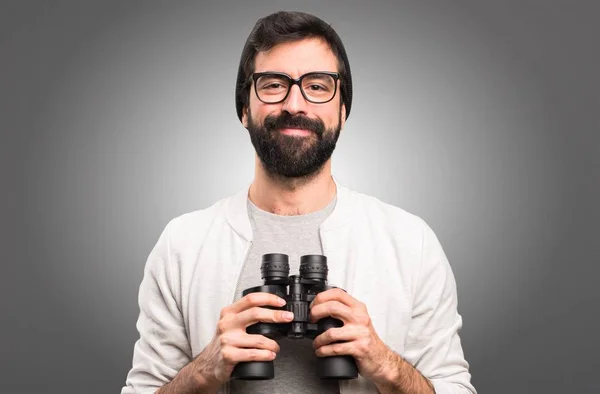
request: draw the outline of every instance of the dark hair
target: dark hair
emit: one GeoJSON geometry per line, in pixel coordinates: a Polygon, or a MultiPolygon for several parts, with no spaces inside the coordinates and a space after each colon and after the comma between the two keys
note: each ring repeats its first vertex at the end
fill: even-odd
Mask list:
{"type": "Polygon", "coordinates": [[[338,61],[338,71],[341,77],[341,93],[342,101],[346,107],[346,119],[349,115],[352,98],[352,83],[350,69],[346,53],[340,38],[331,26],[316,16],[307,13],[279,11],[258,20],[251,32],[246,42],[241,56],[236,85],[236,108],[240,121],[242,117],[242,110],[244,106],[248,106],[251,83],[250,78],[254,70],[256,53],[263,51],[267,51],[278,44],[296,41],[308,38],[321,38],[327,42],[338,61]]]}

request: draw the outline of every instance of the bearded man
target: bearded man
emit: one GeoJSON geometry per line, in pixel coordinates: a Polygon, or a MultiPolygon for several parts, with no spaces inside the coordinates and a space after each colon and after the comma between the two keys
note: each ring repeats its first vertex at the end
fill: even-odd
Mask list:
{"type": "Polygon", "coordinates": [[[140,336],[134,347],[133,364],[121,393],[395,393],[475,393],[458,334],[463,322],[457,311],[457,292],[453,273],[440,244],[431,228],[421,219],[405,211],[343,186],[331,173],[331,157],[350,112],[352,100],[352,81],[348,57],[338,33],[318,17],[299,12],[277,12],[259,20],[247,39],[240,61],[235,94],[237,113],[256,151],[254,180],[243,190],[208,207],[174,218],[167,225],[147,261],[139,294],[140,313],[137,324],[140,336]],[[284,308],[285,299],[268,291],[242,294],[242,290],[261,284],[261,256],[276,253],[288,255],[290,272],[298,272],[302,255],[326,255],[329,282],[339,288],[319,292],[310,305],[310,322],[332,317],[344,323],[320,333],[313,341],[270,337],[246,331],[248,327],[260,322],[283,324],[294,321],[294,315],[284,308]],[[349,355],[354,361],[359,375],[354,379],[320,379],[314,363],[317,358],[349,355]],[[257,380],[231,379],[234,370],[239,363],[274,361],[275,373],[271,379],[257,380]]]}

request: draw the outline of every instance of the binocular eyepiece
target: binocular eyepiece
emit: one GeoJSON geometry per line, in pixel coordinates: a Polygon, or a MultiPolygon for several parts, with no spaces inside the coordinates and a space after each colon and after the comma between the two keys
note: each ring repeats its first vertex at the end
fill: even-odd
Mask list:
{"type": "MultiPolygon", "coordinates": [[[[274,294],[286,300],[286,305],[280,308],[265,306],[265,308],[286,310],[294,313],[293,321],[289,323],[264,323],[260,322],[247,327],[246,331],[250,334],[260,334],[276,340],[284,336],[300,339],[304,338],[313,339],[330,328],[343,326],[343,321],[329,317],[324,318],[315,323],[309,323],[309,305],[318,293],[334,288],[327,285],[327,257],[322,255],[301,255],[299,275],[289,276],[289,257],[285,254],[273,253],[262,255],[261,274],[264,284],[246,289],[242,292],[243,296],[255,292],[266,292],[274,294]]],[[[321,379],[355,379],[358,375],[357,367],[354,359],[350,356],[333,356],[329,357],[317,357],[316,363],[317,373],[321,379]]],[[[242,362],[237,364],[232,373],[231,379],[256,380],[272,379],[274,375],[274,361],[266,362],[242,362]]]]}
{"type": "MultiPolygon", "coordinates": [[[[289,269],[289,258],[287,254],[273,253],[263,255],[261,267],[261,277],[266,284],[282,281],[288,281],[289,269]]],[[[305,255],[301,257],[299,272],[301,278],[319,280],[326,284],[328,271],[327,264],[327,260],[326,256],[320,255],[305,255]]]]}

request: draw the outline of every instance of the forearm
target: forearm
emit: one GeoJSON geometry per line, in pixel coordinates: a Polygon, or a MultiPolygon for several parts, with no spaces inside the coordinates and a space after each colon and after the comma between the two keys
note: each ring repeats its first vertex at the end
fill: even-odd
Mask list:
{"type": "Polygon", "coordinates": [[[409,363],[400,356],[394,353],[390,357],[390,361],[386,370],[381,379],[373,380],[380,394],[436,394],[431,382],[409,363]]]}
{"type": "Polygon", "coordinates": [[[158,390],[155,394],[215,394],[218,390],[221,384],[217,380],[208,378],[203,365],[202,359],[196,358],[179,371],[179,372],[172,381],[158,390]]]}

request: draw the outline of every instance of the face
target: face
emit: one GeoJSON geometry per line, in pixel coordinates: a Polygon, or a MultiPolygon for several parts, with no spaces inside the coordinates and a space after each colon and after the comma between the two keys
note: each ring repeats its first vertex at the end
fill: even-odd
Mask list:
{"type": "MultiPolygon", "coordinates": [[[[337,91],[334,98],[327,103],[317,104],[305,100],[298,85],[293,85],[287,97],[283,102],[275,104],[265,104],[257,98],[254,85],[250,89],[249,106],[243,110],[242,122],[248,130],[256,152],[266,171],[271,175],[292,178],[306,177],[317,173],[331,157],[341,130],[345,122],[345,107],[341,103],[340,81],[337,81],[337,91]]],[[[282,72],[295,79],[308,72],[321,71],[338,72],[337,59],[326,42],[319,39],[308,39],[295,42],[280,44],[267,51],[258,53],[255,58],[255,72],[282,72]]]]}

